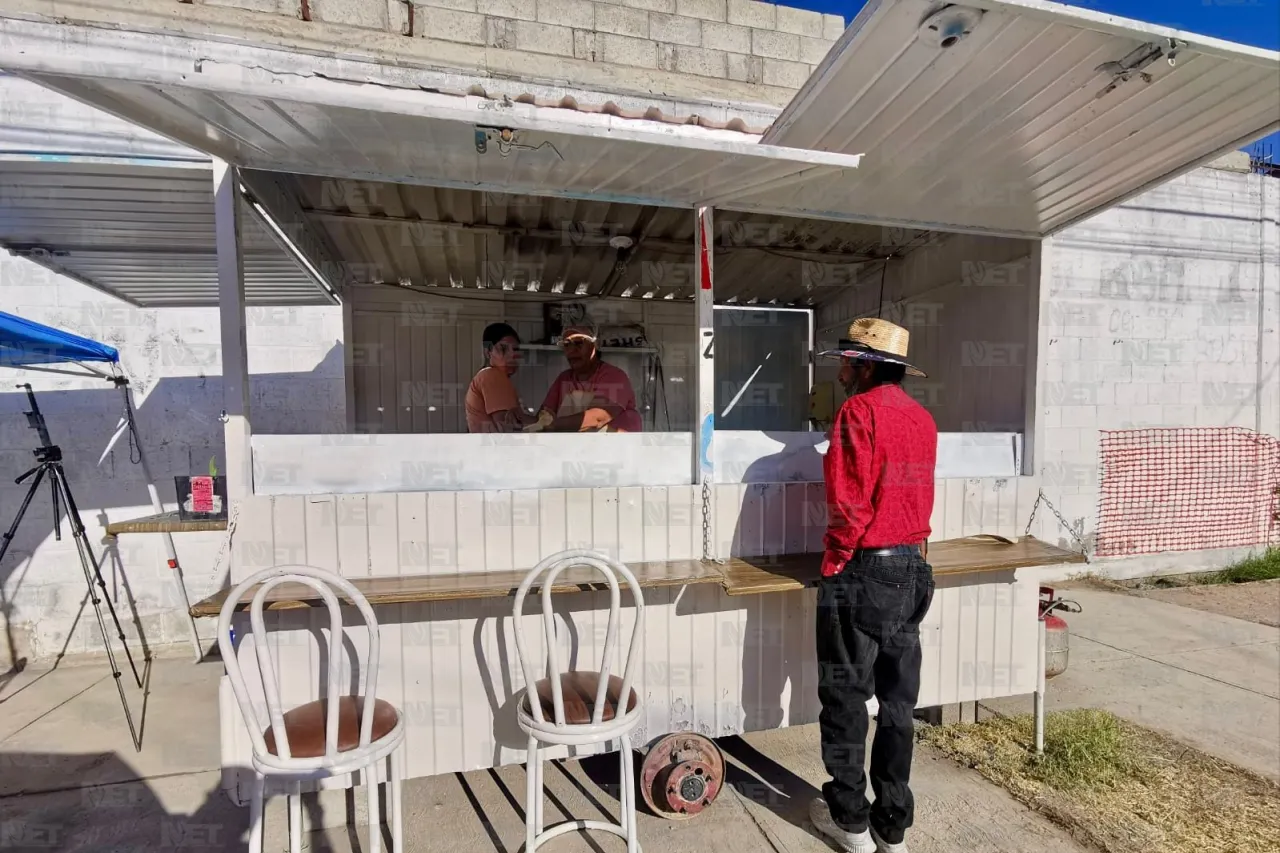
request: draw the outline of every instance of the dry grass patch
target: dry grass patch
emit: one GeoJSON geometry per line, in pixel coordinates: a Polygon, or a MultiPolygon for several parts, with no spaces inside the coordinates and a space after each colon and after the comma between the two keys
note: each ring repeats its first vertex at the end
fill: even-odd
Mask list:
{"type": "Polygon", "coordinates": [[[919,728],[919,738],[1011,792],[1018,799],[1064,826],[1077,838],[1110,853],[1247,853],[1280,849],[1280,785],[1100,710],[1076,710],[1047,714],[1044,756],[1034,756],[1032,716],[988,719],[978,723],[919,728]]]}

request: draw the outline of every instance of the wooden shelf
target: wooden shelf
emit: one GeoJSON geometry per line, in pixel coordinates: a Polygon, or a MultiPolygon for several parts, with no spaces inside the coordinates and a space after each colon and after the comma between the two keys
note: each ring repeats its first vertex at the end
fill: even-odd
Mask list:
{"type": "Polygon", "coordinates": [[[169,533],[226,531],[228,524],[227,520],[181,520],[177,510],[127,521],[109,522],[105,527],[106,536],[113,537],[126,533],[169,533]]]}
{"type": "MultiPolygon", "coordinates": [[[[610,347],[606,346],[596,348],[601,354],[620,353],[640,353],[653,354],[658,352],[657,348],[652,346],[630,347],[610,347]]],[[[533,351],[552,351],[559,352],[563,349],[557,344],[521,344],[521,349],[533,351]]]]}
{"type": "MultiPolygon", "coordinates": [[[[503,571],[501,572],[374,577],[349,579],[372,605],[441,601],[498,597],[511,597],[527,575],[527,571],[503,571]]],[[[723,582],[723,577],[717,565],[694,560],[635,563],[629,566],[642,588],[652,588],[723,582]]],[[[265,610],[296,609],[319,605],[321,601],[312,588],[299,584],[280,584],[267,595],[265,610]]],[[[552,589],[557,594],[608,589],[598,571],[585,566],[574,566],[561,573],[552,589]]],[[[197,617],[218,617],[230,590],[223,590],[191,606],[191,615],[197,617]]],[[[247,610],[256,587],[242,597],[238,610],[247,610]]]]}
{"type": "MultiPolygon", "coordinates": [[[[976,536],[967,538],[929,543],[927,557],[936,577],[1005,572],[1022,568],[1086,562],[1082,554],[1053,546],[1029,536],[1016,542],[989,536],[976,536]]],[[[731,596],[791,591],[814,585],[820,576],[822,553],[732,559],[723,567],[725,592],[731,596]]]]}

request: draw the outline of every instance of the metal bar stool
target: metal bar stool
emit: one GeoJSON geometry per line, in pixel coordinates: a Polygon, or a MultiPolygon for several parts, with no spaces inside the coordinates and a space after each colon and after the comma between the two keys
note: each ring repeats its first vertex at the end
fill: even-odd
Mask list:
{"type": "Polygon", "coordinates": [[[301,783],[358,771],[369,790],[370,852],[381,853],[377,763],[390,757],[388,809],[394,853],[403,851],[401,794],[404,730],[402,715],[392,704],[375,698],[379,657],[379,627],[367,599],[347,580],[316,567],[287,565],[265,569],[244,580],[229,594],[220,613],[218,632],[219,650],[252,742],[255,777],[250,807],[249,853],[263,853],[262,823],[266,778],[279,778],[288,783],[290,853],[301,852],[301,783]],[[275,586],[294,582],[311,588],[323,599],[330,616],[326,698],[283,711],[262,612],[266,596],[275,586]],[[339,697],[344,636],[340,603],[331,586],[359,610],[369,632],[367,661],[352,660],[359,673],[358,693],[339,697]],[[245,682],[231,632],[232,616],[239,601],[255,584],[262,584],[251,601],[250,621],[266,709],[253,699],[245,682]]]}
{"type": "Polygon", "coordinates": [[[634,770],[629,734],[640,722],[641,707],[633,687],[633,664],[643,631],[644,611],[643,594],[632,572],[623,564],[597,552],[577,548],[549,556],[532,569],[517,590],[513,611],[516,646],[526,685],[518,713],[519,726],[528,736],[526,818],[526,844],[523,853],[534,853],[544,842],[571,831],[601,830],[626,839],[628,853],[640,851],[636,828],[634,770]],[[617,823],[597,820],[571,819],[548,828],[543,827],[543,781],[541,748],[545,745],[579,746],[616,741],[620,751],[620,815],[617,823]],[[566,568],[585,565],[594,568],[609,583],[610,607],[600,670],[563,672],[557,650],[551,593],[557,577],[566,568]],[[547,677],[539,680],[521,626],[525,596],[534,584],[540,587],[547,677]],[[622,678],[611,674],[610,663],[618,637],[621,596],[618,575],[625,580],[633,595],[636,617],[626,654],[622,678]]]}

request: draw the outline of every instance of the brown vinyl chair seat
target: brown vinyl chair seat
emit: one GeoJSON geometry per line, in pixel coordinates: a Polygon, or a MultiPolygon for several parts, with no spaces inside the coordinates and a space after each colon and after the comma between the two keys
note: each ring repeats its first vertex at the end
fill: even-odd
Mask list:
{"type": "MultiPolygon", "coordinates": [[[[328,709],[328,700],[317,700],[297,707],[283,714],[283,718],[288,744],[292,758],[312,758],[324,756],[326,751],[326,725],[328,709]]],[[[338,725],[337,750],[341,753],[357,748],[360,744],[361,717],[365,699],[360,696],[345,696],[338,699],[338,725]]],[[[399,722],[399,713],[392,704],[377,698],[373,710],[371,742],[385,737],[399,722]]],[[[263,735],[269,755],[278,755],[274,730],[269,726],[263,735]]]]}
{"type": "MultiPolygon", "coordinates": [[[[593,717],[597,692],[601,673],[594,671],[579,671],[561,674],[560,680],[565,719],[565,723],[571,725],[591,724],[593,717]]],[[[602,721],[612,721],[617,715],[623,684],[622,678],[611,675],[608,680],[602,721]]],[[[551,679],[543,679],[535,683],[534,688],[540,703],[544,719],[549,722],[556,721],[551,679]]],[[[631,711],[637,706],[638,698],[635,689],[630,689],[625,713],[631,711]]],[[[529,706],[529,695],[527,692],[524,702],[526,712],[532,715],[532,710],[529,706]]]]}

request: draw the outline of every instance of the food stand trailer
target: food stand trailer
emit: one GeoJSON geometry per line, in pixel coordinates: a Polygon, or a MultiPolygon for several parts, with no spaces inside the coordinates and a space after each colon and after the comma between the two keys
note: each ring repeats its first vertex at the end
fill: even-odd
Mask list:
{"type": "MultiPolygon", "coordinates": [[[[1039,513],[1037,352],[1052,344],[1040,321],[1051,268],[1046,236],[1280,126],[1274,87],[1280,56],[1039,0],[985,0],[962,6],[891,0],[866,7],[776,123],[765,133],[458,91],[455,76],[183,35],[96,28],[67,22],[3,19],[0,66],[214,156],[228,490],[231,583],[275,563],[306,562],[352,578],[377,608],[383,634],[379,692],[407,717],[406,776],[415,777],[522,762],[514,701],[522,682],[514,655],[509,593],[541,557],[572,546],[605,550],[629,564],[646,590],[647,621],[637,693],[646,711],[635,746],[677,731],[697,740],[817,720],[811,581],[819,567],[824,503],[818,456],[821,433],[717,432],[715,310],[742,291],[742,304],[800,306],[828,322],[819,335],[883,306],[885,279],[910,277],[915,237],[963,259],[966,243],[942,244],[936,234],[1023,242],[1031,276],[1013,320],[989,314],[986,324],[1025,341],[1021,429],[987,470],[976,460],[992,443],[980,435],[947,435],[939,481],[929,554],[939,585],[924,631],[923,707],[1044,691],[1036,567],[1083,560],[1049,512],[1039,513]],[[239,200],[245,198],[343,303],[352,330],[364,282],[311,220],[280,174],[673,211],[685,218],[690,253],[670,270],[689,270],[631,298],[685,307],[685,319],[665,348],[684,351],[684,429],[628,435],[424,435],[420,433],[334,436],[255,436],[246,359],[239,200]],[[719,269],[716,216],[870,227],[905,236],[874,271],[770,300],[719,269]]],[[[254,667],[253,643],[271,643],[285,705],[318,699],[317,611],[281,592],[268,639],[239,636],[241,665],[254,667]]],[[[559,596],[566,649],[586,660],[599,648],[601,594],[567,574],[559,596]]],[[[250,743],[228,686],[221,695],[224,783],[237,801],[246,802],[250,743]]],[[[369,356],[350,341],[345,351],[350,420],[369,356]]],[[[501,309],[548,295],[502,282],[501,309]]],[[[417,352],[411,342],[381,350],[405,361],[417,352]]],[[[194,607],[199,616],[217,615],[217,596],[194,607]]],[[[448,281],[441,297],[469,285],[448,281]]],[[[410,281],[401,300],[420,298],[410,281]]]]}

